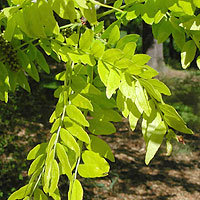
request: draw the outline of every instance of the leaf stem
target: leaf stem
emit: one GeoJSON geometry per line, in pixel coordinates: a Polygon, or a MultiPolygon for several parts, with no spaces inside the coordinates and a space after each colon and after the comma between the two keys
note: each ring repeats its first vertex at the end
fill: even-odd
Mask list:
{"type": "MultiPolygon", "coordinates": [[[[111,6],[109,6],[113,9],[111,10],[109,10],[105,12],[98,14],[97,15],[97,19],[99,19],[103,17],[113,13],[114,12],[116,12],[116,8],[115,8],[111,6]]],[[[133,3],[132,3],[128,5],[124,5],[120,7],[120,11],[122,11],[123,13],[125,12],[121,10],[128,7],[129,7],[135,4],[133,3]]]]}
{"type": "Polygon", "coordinates": [[[44,173],[45,167],[44,165],[43,168],[36,182],[32,191],[30,195],[31,198],[37,186],[38,185],[43,173],[44,173]]]}
{"type": "Polygon", "coordinates": [[[112,9],[119,12],[124,13],[122,12],[125,12],[120,9],[113,7],[112,6],[101,3],[95,0],[90,0],[91,3],[104,7],[112,9]]]}

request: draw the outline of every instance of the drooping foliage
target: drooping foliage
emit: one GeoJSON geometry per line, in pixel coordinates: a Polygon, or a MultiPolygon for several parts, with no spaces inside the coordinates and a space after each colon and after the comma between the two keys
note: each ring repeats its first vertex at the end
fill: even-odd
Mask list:
{"type": "MultiPolygon", "coordinates": [[[[121,37],[120,32],[121,23],[125,25],[129,21],[141,17],[145,23],[152,25],[154,37],[162,44],[171,34],[181,51],[181,61],[183,68],[187,68],[193,60],[199,47],[200,35],[200,17],[198,13],[200,6],[200,0],[118,0],[113,3],[105,4],[99,1],[87,0],[8,0],[9,6],[1,10],[0,17],[1,32],[0,41],[0,100],[7,102],[9,91],[14,91],[18,85],[30,92],[30,87],[27,79],[28,75],[38,82],[40,69],[50,74],[50,69],[45,59],[44,54],[52,57],[59,62],[63,62],[66,68],[54,77],[63,83],[55,91],[54,95],[58,100],[56,107],[49,120],[52,124],[50,140],[45,143],[39,144],[28,153],[27,160],[33,160],[28,171],[30,178],[29,183],[12,194],[8,200],[23,199],[48,199],[48,195],[57,200],[61,199],[58,185],[60,176],[64,174],[69,182],[68,200],[83,200],[83,190],[77,175],[86,178],[104,177],[108,175],[110,167],[107,160],[114,162],[114,156],[109,145],[97,136],[113,134],[116,130],[112,122],[119,122],[123,117],[128,118],[132,131],[136,127],[138,120],[142,118],[142,131],[146,146],[146,152],[145,163],[148,164],[154,156],[165,138],[168,156],[172,150],[170,140],[177,138],[174,130],[184,133],[192,133],[175,109],[163,101],[162,95],[171,95],[170,91],[165,84],[154,78],[159,74],[147,64],[150,58],[148,55],[135,53],[137,42],[140,36],[136,34],[131,34],[121,37]],[[116,20],[106,29],[101,18],[112,13],[116,13],[116,20]],[[106,7],[107,11],[100,13],[96,10],[99,6],[106,7]],[[56,15],[63,19],[66,25],[59,25],[56,15]]],[[[197,66],[200,66],[200,57],[197,57],[197,66]]]]}

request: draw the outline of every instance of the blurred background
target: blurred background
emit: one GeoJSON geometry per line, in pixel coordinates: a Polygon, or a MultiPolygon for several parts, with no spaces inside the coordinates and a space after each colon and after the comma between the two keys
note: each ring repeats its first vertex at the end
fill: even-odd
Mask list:
{"type": "MultiPolygon", "coordinates": [[[[120,123],[116,123],[117,133],[113,135],[103,138],[110,144],[116,158],[116,163],[111,163],[111,170],[110,175],[102,179],[87,179],[82,182],[85,192],[84,200],[103,199],[112,200],[116,199],[131,200],[135,199],[156,200],[188,200],[199,199],[200,193],[200,155],[199,151],[200,141],[200,73],[194,61],[188,70],[182,70],[180,62],[180,51],[171,37],[162,44],[157,44],[152,35],[151,28],[139,18],[130,23],[124,22],[121,31],[121,36],[132,33],[136,33],[141,35],[137,45],[137,53],[146,53],[153,57],[149,64],[160,72],[158,78],[164,82],[171,90],[172,96],[168,97],[164,97],[165,102],[175,107],[189,127],[193,130],[195,134],[184,136],[185,144],[179,143],[174,143],[174,149],[171,157],[165,156],[165,147],[163,146],[148,167],[144,163],[145,147],[140,128],[137,129],[134,133],[130,131],[126,118],[120,123]]],[[[47,59],[51,67],[51,74],[47,75],[41,72],[41,81],[38,83],[31,79],[29,80],[32,92],[30,94],[18,87],[16,92],[10,94],[9,103],[0,102],[0,200],[6,200],[11,193],[20,187],[26,184],[28,180],[27,173],[30,162],[25,160],[30,149],[34,147],[37,143],[46,142],[49,138],[50,125],[48,122],[50,116],[55,107],[56,100],[52,94],[59,84],[54,78],[55,74],[59,72],[63,69],[63,64],[55,63],[52,59],[48,58],[47,59]]],[[[60,187],[63,199],[67,198],[65,181],[66,177],[61,177],[60,187]]],[[[116,17],[112,15],[103,19],[105,22],[105,28],[109,26],[116,17]]],[[[6,7],[6,1],[0,1],[0,8],[6,7]]]]}

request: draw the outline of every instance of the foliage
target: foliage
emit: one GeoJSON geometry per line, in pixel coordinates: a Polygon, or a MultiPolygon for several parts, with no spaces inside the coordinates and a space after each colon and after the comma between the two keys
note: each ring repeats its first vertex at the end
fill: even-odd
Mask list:
{"type": "MultiPolygon", "coordinates": [[[[28,171],[30,182],[12,194],[8,200],[21,199],[48,199],[48,195],[55,199],[61,199],[59,191],[58,184],[61,175],[66,175],[69,181],[68,199],[73,200],[83,199],[83,190],[77,175],[86,178],[105,177],[109,172],[109,165],[106,159],[114,162],[114,157],[108,144],[97,136],[102,135],[108,135],[115,132],[115,128],[111,122],[121,121],[121,116],[116,110],[120,110],[123,116],[129,118],[130,126],[133,131],[139,119],[142,118],[142,131],[146,145],[146,154],[145,161],[147,165],[154,156],[162,143],[164,136],[167,140],[167,154],[169,155],[172,149],[170,139],[177,139],[174,130],[191,134],[191,131],[173,107],[164,103],[162,95],[171,95],[170,91],[165,84],[153,78],[159,73],[146,64],[150,58],[147,54],[135,54],[139,34],[130,34],[120,38],[120,26],[140,16],[147,23],[152,25],[154,37],[160,42],[164,42],[171,34],[181,50],[181,62],[183,68],[187,68],[194,59],[199,43],[199,16],[194,15],[196,8],[200,7],[199,0],[173,0],[169,1],[157,0],[153,1],[149,0],[125,0],[124,6],[122,0],[118,0],[113,4],[103,4],[94,0],[87,1],[83,0],[9,0],[10,7],[4,8],[0,14],[0,21],[2,30],[1,43],[2,48],[0,57],[0,100],[8,102],[8,91],[15,91],[17,84],[30,93],[30,87],[27,79],[28,75],[38,82],[40,81],[39,74],[40,70],[50,73],[49,67],[42,52],[65,64],[66,68],[56,75],[56,79],[63,84],[56,89],[54,95],[58,100],[56,107],[50,118],[52,124],[50,141],[39,144],[32,149],[27,156],[27,160],[33,160],[28,171]],[[116,12],[116,20],[106,30],[100,17],[116,12]],[[108,11],[96,14],[96,8],[100,6],[107,7],[108,11]],[[63,26],[59,26],[56,15],[67,23],[63,26]],[[13,52],[16,59],[10,61],[10,57],[13,52]]],[[[199,67],[199,56],[196,63],[199,67]]]]}
{"type": "Polygon", "coordinates": [[[191,72],[188,76],[182,79],[178,78],[174,78],[168,79],[170,78],[164,78],[163,80],[170,88],[172,92],[172,96],[168,97],[165,97],[165,100],[169,103],[175,107],[189,127],[194,130],[194,131],[199,132],[200,114],[199,112],[200,108],[200,81],[198,77],[199,76],[199,72],[191,72]]]}

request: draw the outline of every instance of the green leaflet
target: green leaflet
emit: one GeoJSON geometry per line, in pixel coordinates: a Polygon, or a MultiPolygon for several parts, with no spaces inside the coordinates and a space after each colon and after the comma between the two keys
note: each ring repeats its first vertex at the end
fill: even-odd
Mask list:
{"type": "Polygon", "coordinates": [[[126,97],[124,96],[123,95],[121,91],[119,90],[118,89],[117,95],[117,99],[116,100],[117,106],[120,110],[121,112],[122,110],[122,114],[126,119],[128,117],[129,113],[129,111],[127,107],[126,101],[126,97]]]}
{"type": "Polygon", "coordinates": [[[139,10],[142,9],[142,5],[140,4],[136,4],[130,8],[130,12],[129,10],[126,16],[126,19],[129,20],[130,20],[134,19],[138,17],[141,11],[139,10]]]}
{"type": "Polygon", "coordinates": [[[82,55],[78,53],[68,53],[69,57],[76,63],[82,62],[83,64],[87,64],[91,66],[95,65],[96,63],[93,57],[93,56],[86,54],[82,54],[82,55]]]}
{"type": "Polygon", "coordinates": [[[88,7],[86,3],[86,0],[75,0],[75,1],[80,7],[88,9],[88,7]]]}
{"type": "Polygon", "coordinates": [[[149,55],[143,54],[136,54],[132,57],[131,61],[132,59],[132,62],[139,65],[143,65],[147,63],[151,58],[149,55]]]}
{"type": "Polygon", "coordinates": [[[69,19],[72,23],[76,18],[77,17],[76,14],[74,5],[74,1],[69,0],[71,1],[60,0],[56,1],[57,0],[50,0],[48,1],[51,6],[56,13],[62,18],[65,19],[69,19]]]}
{"type": "Polygon", "coordinates": [[[36,189],[34,193],[34,199],[41,200],[48,200],[48,198],[41,189],[37,188],[36,189]]]}
{"type": "Polygon", "coordinates": [[[200,69],[200,56],[198,56],[196,62],[199,69],[200,69]]]}
{"type": "Polygon", "coordinates": [[[60,127],[61,119],[60,118],[56,119],[56,120],[53,124],[50,131],[52,133],[53,133],[58,129],[59,125],[60,127]]]}
{"type": "Polygon", "coordinates": [[[124,46],[123,50],[125,59],[126,58],[127,58],[131,59],[135,52],[136,47],[136,43],[134,42],[129,42],[124,46]]]}
{"type": "Polygon", "coordinates": [[[106,94],[107,98],[109,98],[109,100],[118,88],[120,84],[120,78],[121,80],[119,73],[118,74],[117,70],[113,69],[111,69],[109,74],[108,77],[107,83],[106,94]]]}
{"type": "Polygon", "coordinates": [[[17,5],[21,5],[25,0],[11,0],[13,4],[17,5]]]}
{"type": "Polygon", "coordinates": [[[80,182],[78,182],[80,181],[76,179],[70,183],[70,188],[68,192],[68,199],[71,200],[82,200],[83,198],[83,189],[80,182]]]}
{"type": "Polygon", "coordinates": [[[121,49],[123,49],[127,43],[132,42],[137,42],[137,40],[138,40],[140,36],[136,34],[131,34],[127,35],[121,38],[118,42],[116,48],[121,49]]]}
{"type": "Polygon", "coordinates": [[[65,129],[61,128],[60,132],[60,136],[65,145],[74,151],[75,151],[77,158],[80,154],[80,150],[79,146],[73,136],[65,129]]]}
{"type": "Polygon", "coordinates": [[[88,29],[83,33],[83,34],[80,39],[79,44],[81,49],[86,50],[90,48],[93,41],[94,34],[92,30],[88,29]]]}
{"type": "Polygon", "coordinates": [[[40,12],[38,12],[41,22],[44,26],[45,33],[49,36],[53,35],[52,34],[52,33],[58,35],[59,33],[59,28],[58,24],[55,19],[53,13],[53,11],[48,3],[44,0],[37,2],[38,6],[38,11],[40,12]]]}
{"type": "Polygon", "coordinates": [[[4,35],[5,39],[9,41],[11,41],[16,27],[16,24],[14,16],[12,16],[8,18],[7,25],[4,35]]]}
{"type": "Polygon", "coordinates": [[[150,138],[153,133],[154,135],[154,132],[157,126],[161,123],[162,119],[160,113],[155,110],[152,111],[154,112],[152,112],[150,117],[148,117],[144,116],[142,123],[142,131],[144,139],[146,144],[148,144],[150,138]]]}
{"type": "Polygon", "coordinates": [[[189,15],[193,15],[195,10],[194,6],[192,5],[191,1],[185,0],[179,0],[178,3],[181,8],[182,8],[185,13],[185,14],[189,15]]]}
{"type": "Polygon", "coordinates": [[[182,66],[184,69],[188,68],[191,63],[193,60],[195,56],[196,52],[196,46],[193,40],[188,40],[190,41],[187,41],[184,45],[182,49],[181,56],[181,62],[182,66]]]}
{"type": "Polygon", "coordinates": [[[148,166],[149,163],[152,159],[156,153],[160,146],[163,140],[163,138],[166,132],[166,128],[167,129],[164,122],[162,121],[155,129],[152,135],[150,136],[149,141],[147,145],[147,150],[145,158],[145,162],[148,166]]]}
{"type": "Polygon", "coordinates": [[[130,108],[129,119],[130,127],[132,130],[133,132],[135,129],[138,121],[141,116],[141,113],[134,102],[131,102],[130,108]]]}
{"type": "Polygon", "coordinates": [[[154,88],[158,90],[159,92],[169,96],[171,95],[171,93],[169,89],[164,83],[157,79],[149,79],[148,82],[152,84],[154,88]]]}
{"type": "Polygon", "coordinates": [[[116,130],[113,124],[109,122],[105,121],[101,121],[97,119],[92,119],[90,120],[89,121],[89,125],[90,123],[89,130],[90,132],[96,135],[108,135],[116,132],[116,130]]]}
{"type": "Polygon", "coordinates": [[[107,175],[109,171],[110,166],[109,165],[106,160],[99,155],[99,154],[92,151],[85,150],[82,155],[82,157],[84,164],[80,164],[78,168],[78,172],[80,176],[87,178],[102,177],[107,175]]]}
{"type": "Polygon", "coordinates": [[[55,192],[49,195],[55,200],[61,200],[60,194],[58,188],[56,188],[55,192]]]}
{"type": "Polygon", "coordinates": [[[183,120],[173,107],[166,104],[159,104],[159,107],[164,114],[164,119],[170,127],[174,128],[174,129],[184,133],[193,134],[192,130],[191,130],[186,126],[184,121],[183,120]]]}
{"type": "Polygon", "coordinates": [[[29,55],[29,60],[32,61],[34,61],[36,57],[37,51],[37,49],[33,44],[29,44],[27,52],[28,57],[29,55]]]}
{"type": "Polygon", "coordinates": [[[13,200],[22,199],[28,195],[29,195],[32,189],[33,185],[33,183],[30,185],[28,184],[22,187],[18,190],[13,193],[8,199],[9,200],[13,200]]]}
{"type": "Polygon", "coordinates": [[[170,127],[174,128],[174,129],[184,133],[193,134],[192,130],[188,128],[187,127],[183,122],[175,117],[168,115],[164,115],[164,119],[170,127]]]}
{"type": "Polygon", "coordinates": [[[158,40],[158,43],[162,43],[169,37],[172,32],[172,27],[170,21],[168,21],[168,20],[165,16],[161,21],[161,22],[157,24],[153,24],[152,29],[154,37],[158,40]]]}
{"type": "Polygon", "coordinates": [[[46,61],[42,53],[38,50],[37,49],[37,53],[36,60],[38,64],[45,72],[49,74],[50,72],[49,66],[46,61]]]}
{"type": "Polygon", "coordinates": [[[42,154],[38,156],[32,163],[29,169],[28,174],[29,176],[34,173],[37,169],[42,167],[44,164],[45,159],[45,155],[43,154],[42,154]]]}
{"type": "Polygon", "coordinates": [[[141,77],[145,79],[151,79],[159,74],[156,70],[147,65],[144,65],[142,69],[142,73],[138,75],[141,77]]]}
{"type": "Polygon", "coordinates": [[[54,152],[56,151],[52,150],[50,151],[48,151],[47,156],[45,163],[45,169],[44,176],[43,189],[45,193],[48,193],[49,192],[49,188],[51,177],[52,163],[54,159],[54,152]]]}
{"type": "Polygon", "coordinates": [[[44,29],[44,27],[41,20],[40,21],[40,16],[38,14],[38,9],[37,4],[32,4],[31,6],[27,6],[22,9],[23,13],[24,21],[26,28],[31,36],[34,38],[41,38],[39,37],[45,38],[46,36],[44,29]]]}
{"type": "Polygon", "coordinates": [[[132,81],[130,77],[127,75],[125,75],[122,80],[120,84],[119,89],[123,95],[127,98],[129,98],[133,100],[134,102],[135,97],[136,99],[135,86],[135,81],[132,81]]]}
{"type": "Polygon", "coordinates": [[[51,180],[51,184],[49,189],[49,193],[50,195],[54,193],[58,186],[59,179],[60,175],[59,168],[57,161],[54,159],[53,161],[51,173],[51,178],[52,176],[51,180]]]}
{"type": "Polygon", "coordinates": [[[65,174],[68,176],[69,180],[73,179],[72,178],[72,172],[68,157],[64,148],[63,145],[62,145],[59,143],[57,143],[56,148],[57,146],[56,150],[57,150],[56,152],[59,159],[61,163],[65,174]]]}
{"type": "Polygon", "coordinates": [[[98,63],[98,73],[102,82],[103,82],[106,87],[107,85],[107,81],[109,76],[109,72],[108,65],[107,66],[104,62],[100,61],[98,63]]]}
{"type": "Polygon", "coordinates": [[[19,71],[18,73],[17,80],[18,84],[24,89],[29,92],[31,91],[28,81],[25,74],[23,73],[25,72],[19,71]]]}
{"type": "Polygon", "coordinates": [[[112,30],[109,36],[108,43],[109,44],[114,45],[120,38],[120,31],[118,26],[116,25],[115,25],[112,30]]]}
{"type": "Polygon", "coordinates": [[[193,0],[194,5],[199,8],[200,8],[200,2],[197,0],[193,0]]]}
{"type": "Polygon", "coordinates": [[[46,152],[48,153],[46,154],[49,154],[53,147],[55,143],[57,135],[55,132],[51,137],[51,138],[48,144],[46,152]]]}
{"type": "MultiPolygon", "coordinates": [[[[83,15],[88,21],[91,25],[93,25],[97,24],[96,10],[94,6],[95,5],[89,2],[87,4],[88,8],[81,8],[80,6],[80,9],[83,15]]],[[[78,0],[80,1],[82,0],[78,0]]]]}
{"type": "Polygon", "coordinates": [[[72,104],[80,108],[87,109],[91,111],[93,111],[93,107],[90,100],[89,100],[80,94],[76,94],[76,93],[72,95],[68,98],[71,100],[72,104]]]}
{"type": "Polygon", "coordinates": [[[51,47],[51,43],[46,39],[41,38],[39,41],[39,43],[41,47],[45,52],[47,55],[51,55],[52,51],[51,47]]]}
{"type": "Polygon", "coordinates": [[[122,118],[120,114],[116,111],[112,109],[103,109],[99,106],[95,104],[94,105],[94,112],[90,112],[91,116],[92,116],[99,119],[101,121],[107,121],[118,122],[122,120],[122,118]]]}
{"type": "Polygon", "coordinates": [[[118,20],[112,23],[105,31],[101,36],[102,39],[106,39],[110,37],[109,36],[112,30],[115,25],[120,26],[121,22],[121,19],[118,19],[118,20]]]}
{"type": "Polygon", "coordinates": [[[70,119],[71,119],[84,126],[87,126],[88,128],[89,124],[85,117],[82,113],[76,106],[72,105],[67,105],[66,110],[66,112],[70,119]]]}
{"type": "Polygon", "coordinates": [[[17,84],[17,76],[16,72],[14,72],[7,68],[8,77],[9,77],[6,81],[10,87],[10,90],[14,92],[16,88],[17,84]]]}
{"type": "Polygon", "coordinates": [[[115,61],[114,63],[115,67],[117,67],[119,69],[127,69],[125,68],[135,67],[134,63],[130,60],[131,59],[125,58],[124,57],[120,59],[115,61]]]}
{"type": "Polygon", "coordinates": [[[102,61],[106,62],[107,63],[113,63],[113,65],[115,61],[118,60],[124,56],[123,50],[122,52],[120,49],[116,49],[112,48],[114,49],[109,49],[105,51],[102,57],[102,61]]]}
{"type": "Polygon", "coordinates": [[[78,124],[67,117],[65,117],[64,119],[64,123],[63,121],[65,127],[69,133],[76,137],[80,140],[86,143],[89,143],[90,141],[89,137],[86,131],[84,131],[84,129],[79,125],[78,124]]]}
{"type": "Polygon", "coordinates": [[[136,93],[136,97],[138,100],[138,102],[141,107],[147,115],[148,116],[150,116],[150,112],[151,112],[150,106],[149,104],[147,95],[146,95],[145,91],[139,82],[140,81],[136,81],[135,88],[136,93]]]}
{"type": "Polygon", "coordinates": [[[173,38],[180,49],[182,49],[182,48],[185,43],[185,33],[182,27],[179,26],[180,22],[178,19],[172,16],[170,19],[170,21],[173,27],[172,32],[172,34],[173,38]]]}
{"type": "Polygon", "coordinates": [[[87,145],[87,148],[88,150],[101,154],[99,155],[108,159],[113,162],[115,162],[115,159],[110,147],[107,143],[98,137],[93,135],[90,135],[90,141],[91,141],[89,145],[87,145]]]}
{"type": "Polygon", "coordinates": [[[100,58],[101,58],[103,54],[105,49],[105,45],[100,41],[98,40],[94,40],[91,47],[91,55],[92,53],[95,57],[100,58]]]}
{"type": "Polygon", "coordinates": [[[158,90],[155,89],[153,85],[151,85],[151,84],[148,80],[140,79],[139,80],[141,84],[146,90],[150,96],[154,97],[157,101],[161,102],[162,101],[162,97],[158,90]]]}

